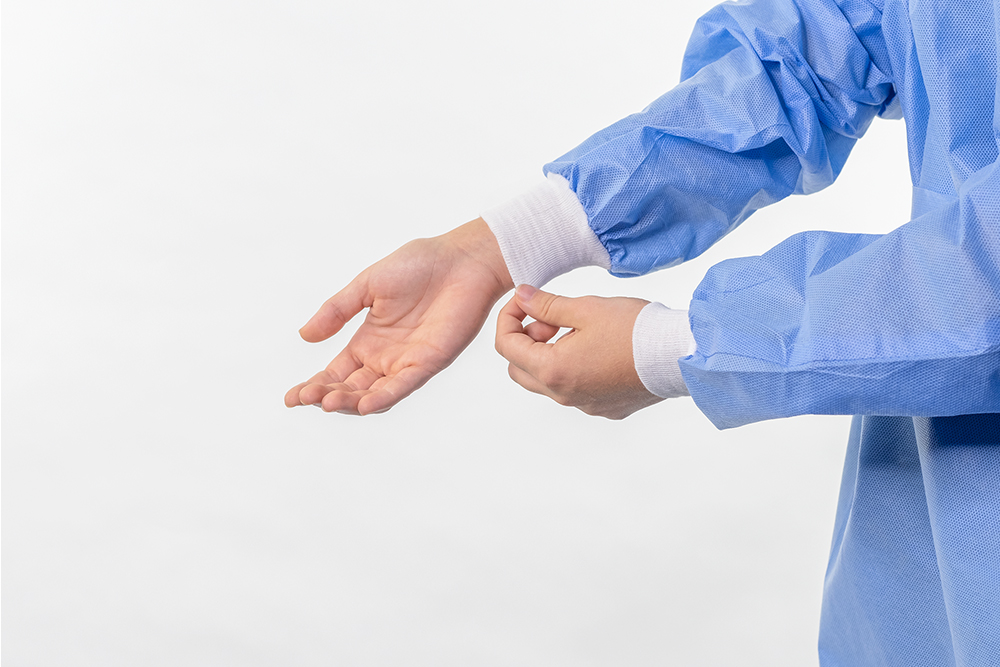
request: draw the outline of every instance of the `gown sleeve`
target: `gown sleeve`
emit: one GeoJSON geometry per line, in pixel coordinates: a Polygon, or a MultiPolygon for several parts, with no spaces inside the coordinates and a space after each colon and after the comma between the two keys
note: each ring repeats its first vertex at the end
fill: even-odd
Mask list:
{"type": "MultiPolygon", "coordinates": [[[[694,294],[689,314],[697,350],[679,362],[686,384],[698,406],[720,428],[806,413],[935,416],[1000,411],[1000,301],[998,176],[990,166],[966,180],[957,194],[886,236],[812,232],[795,235],[762,256],[728,260],[712,267],[694,294]]],[[[581,202],[592,230],[609,253],[612,273],[627,277],[670,266],[697,256],[756,210],[792,194],[809,194],[834,181],[854,144],[876,115],[899,115],[879,7],[864,0],[751,0],[717,6],[698,22],[685,56],[681,84],[642,111],[603,130],[544,169],[565,177],[581,202]]]]}

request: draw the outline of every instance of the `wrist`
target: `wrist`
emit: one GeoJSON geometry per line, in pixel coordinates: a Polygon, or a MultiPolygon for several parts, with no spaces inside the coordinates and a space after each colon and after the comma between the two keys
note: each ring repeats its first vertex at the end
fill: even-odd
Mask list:
{"type": "Polygon", "coordinates": [[[453,246],[477,264],[489,278],[495,289],[495,295],[496,301],[514,287],[513,281],[496,238],[484,220],[480,217],[462,225],[443,235],[453,246]]]}

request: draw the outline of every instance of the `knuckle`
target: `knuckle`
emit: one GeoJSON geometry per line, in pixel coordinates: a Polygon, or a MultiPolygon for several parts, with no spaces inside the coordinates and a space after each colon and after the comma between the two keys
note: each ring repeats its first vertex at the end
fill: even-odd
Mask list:
{"type": "Polygon", "coordinates": [[[565,372],[557,366],[547,366],[540,371],[539,378],[545,385],[554,390],[558,391],[564,388],[565,384],[565,372]]]}
{"type": "Polygon", "coordinates": [[[349,319],[338,299],[332,299],[327,302],[326,307],[328,320],[335,323],[338,322],[345,322],[349,319]]]}
{"type": "Polygon", "coordinates": [[[559,312],[563,309],[564,305],[567,301],[567,297],[556,295],[547,295],[545,299],[542,301],[540,309],[541,319],[546,322],[559,318],[559,312]]]}
{"type": "Polygon", "coordinates": [[[549,297],[541,298],[537,305],[538,317],[535,318],[536,320],[547,321],[551,314],[553,298],[549,297]]]}

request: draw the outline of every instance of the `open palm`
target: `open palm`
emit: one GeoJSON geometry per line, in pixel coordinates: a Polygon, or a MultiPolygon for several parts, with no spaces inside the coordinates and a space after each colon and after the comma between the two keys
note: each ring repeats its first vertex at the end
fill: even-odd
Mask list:
{"type": "Polygon", "coordinates": [[[479,219],[440,237],[414,240],[361,273],[350,284],[326,302],[299,332],[306,341],[317,342],[331,337],[364,308],[369,308],[364,321],[348,344],[327,367],[307,381],[292,388],[285,396],[286,406],[321,405],[324,410],[363,415],[388,410],[454,361],[481,329],[493,305],[512,285],[486,224],[479,219]]]}

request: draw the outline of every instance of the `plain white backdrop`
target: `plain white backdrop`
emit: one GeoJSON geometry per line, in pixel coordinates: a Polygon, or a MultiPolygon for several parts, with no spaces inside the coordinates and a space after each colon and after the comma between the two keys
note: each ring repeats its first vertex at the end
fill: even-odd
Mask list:
{"type": "MultiPolygon", "coordinates": [[[[542,166],[602,127],[643,107],[677,82],[687,34],[711,2],[319,2],[12,0],[3,6],[3,521],[2,658],[5,666],[264,665],[794,665],[813,665],[822,586],[849,418],[808,416],[718,432],[687,398],[659,404],[619,423],[595,419],[523,391],[509,380],[491,341],[494,319],[457,363],[388,414],[361,419],[282,407],[283,393],[330,361],[354,328],[319,346],[302,343],[295,332],[321,303],[366,266],[411,238],[442,233],[540,180],[542,166]]],[[[796,231],[818,228],[882,232],[906,222],[909,198],[903,123],[877,120],[835,186],[810,198],[794,198],[759,213],[697,261],[642,279],[617,280],[594,268],[558,278],[548,288],[567,294],[634,295],[683,308],[707,268],[724,257],[759,254],[796,231]]]]}

